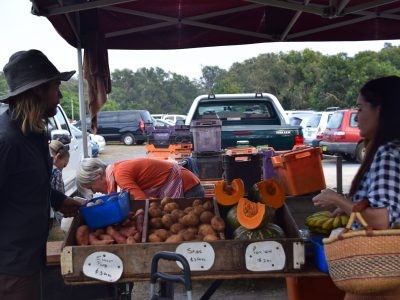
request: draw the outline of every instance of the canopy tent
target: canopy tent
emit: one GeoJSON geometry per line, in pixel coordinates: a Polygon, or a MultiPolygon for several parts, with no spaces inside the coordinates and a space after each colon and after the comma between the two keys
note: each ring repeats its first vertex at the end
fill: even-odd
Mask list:
{"type": "MultiPolygon", "coordinates": [[[[175,49],[285,41],[351,41],[396,39],[400,38],[400,0],[306,0],[302,1],[282,0],[108,0],[32,0],[32,14],[47,17],[58,32],[67,42],[78,49],[78,62],[80,86],[80,110],[81,120],[85,120],[85,107],[83,103],[82,60],[81,49],[85,48],[85,76],[89,84],[89,107],[92,117],[92,123],[96,124],[96,114],[106,99],[106,94],[111,90],[107,57],[107,49],[175,49]]],[[[84,122],[82,130],[87,130],[84,122]]]]}
{"type": "Polygon", "coordinates": [[[37,15],[47,17],[62,37],[74,47],[85,47],[85,35],[95,30],[104,35],[106,49],[174,49],[284,41],[344,41],[398,39],[400,31],[400,0],[312,0],[296,1],[274,0],[197,0],[193,1],[181,0],[59,0],[32,0],[32,12],[37,15]]]}

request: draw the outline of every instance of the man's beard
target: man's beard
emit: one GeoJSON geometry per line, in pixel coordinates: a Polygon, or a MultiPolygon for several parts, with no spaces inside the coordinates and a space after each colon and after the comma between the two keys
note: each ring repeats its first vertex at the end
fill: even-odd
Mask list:
{"type": "Polygon", "coordinates": [[[45,112],[45,114],[44,118],[47,118],[45,119],[52,117],[56,115],[57,111],[57,106],[52,107],[48,106],[45,112]]]}

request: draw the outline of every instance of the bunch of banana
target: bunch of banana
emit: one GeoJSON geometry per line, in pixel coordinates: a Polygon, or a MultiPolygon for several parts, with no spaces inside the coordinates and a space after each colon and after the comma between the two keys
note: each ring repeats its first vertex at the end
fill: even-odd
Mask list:
{"type": "Polygon", "coordinates": [[[334,217],[331,217],[331,213],[328,211],[319,211],[308,216],[305,221],[305,224],[309,227],[310,231],[323,234],[329,234],[334,229],[340,227],[346,227],[349,217],[346,215],[338,215],[334,217]]]}

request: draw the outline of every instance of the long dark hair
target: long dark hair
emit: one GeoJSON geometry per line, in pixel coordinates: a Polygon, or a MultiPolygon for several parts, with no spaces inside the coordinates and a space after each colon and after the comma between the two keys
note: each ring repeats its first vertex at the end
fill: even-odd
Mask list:
{"type": "Polygon", "coordinates": [[[360,89],[360,93],[368,103],[370,103],[374,108],[380,106],[380,109],[378,127],[375,136],[370,140],[365,140],[366,153],[363,161],[359,169],[352,182],[349,194],[353,196],[356,192],[364,175],[369,169],[378,147],[392,140],[400,138],[400,77],[396,76],[389,76],[372,80],[368,82],[360,89]]]}

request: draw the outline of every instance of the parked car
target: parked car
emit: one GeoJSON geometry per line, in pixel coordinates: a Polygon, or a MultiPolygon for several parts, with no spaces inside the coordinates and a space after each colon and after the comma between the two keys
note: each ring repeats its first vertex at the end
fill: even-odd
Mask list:
{"type": "Polygon", "coordinates": [[[303,128],[304,140],[305,143],[314,147],[317,147],[322,139],[323,133],[326,128],[327,124],[331,117],[334,111],[324,111],[322,112],[315,112],[312,116],[307,122],[303,128]]]}
{"type": "Polygon", "coordinates": [[[364,143],[363,139],[360,135],[357,120],[357,109],[344,109],[334,112],[329,121],[323,135],[320,145],[324,153],[331,154],[338,154],[343,155],[344,158],[348,160],[355,160],[358,162],[362,162],[365,154],[364,143]]]}
{"type": "Polygon", "coordinates": [[[151,114],[151,117],[154,119],[161,119],[167,114],[151,114]]]}
{"type": "Polygon", "coordinates": [[[104,151],[106,144],[106,142],[103,136],[96,134],[89,133],[89,137],[92,141],[96,142],[99,148],[99,153],[102,153],[104,151]]]}
{"type": "MultiPolygon", "coordinates": [[[[147,110],[125,110],[121,111],[102,111],[98,113],[97,120],[97,134],[102,135],[106,141],[120,141],[127,145],[131,145],[135,144],[142,145],[147,139],[145,128],[146,124],[151,124],[153,119],[147,110]]],[[[90,128],[90,119],[88,116],[86,120],[87,124],[87,128],[90,128]]],[[[76,127],[81,128],[81,121],[77,121],[76,127]]]]}
{"type": "Polygon", "coordinates": [[[164,120],[172,122],[174,126],[177,122],[183,124],[184,124],[185,121],[187,116],[186,115],[172,114],[169,114],[165,115],[161,118],[164,120]]]}
{"type": "Polygon", "coordinates": [[[174,126],[174,123],[172,121],[161,119],[154,119],[153,122],[154,127],[165,127],[174,126]]]}
{"type": "MultiPolygon", "coordinates": [[[[88,149],[88,153],[90,157],[96,157],[99,155],[100,151],[100,147],[97,143],[92,137],[92,136],[96,136],[101,137],[101,136],[90,134],[88,134],[87,137],[88,149]]],[[[83,134],[81,130],[74,126],[75,125],[70,124],[71,131],[72,131],[75,136],[78,140],[81,145],[83,142],[83,134]]]]}
{"type": "Polygon", "coordinates": [[[314,115],[315,111],[309,110],[287,110],[285,111],[289,119],[289,124],[295,126],[299,125],[303,127],[304,128],[308,120],[314,115]]]}
{"type": "MultiPolygon", "coordinates": [[[[267,93],[254,93],[250,94],[225,94],[199,95],[193,102],[189,110],[186,120],[186,125],[191,125],[191,129],[196,129],[193,124],[205,122],[208,119],[218,119],[222,122],[221,133],[221,146],[223,149],[229,147],[236,147],[240,144],[246,143],[251,146],[256,146],[267,145],[277,150],[287,150],[291,149],[296,145],[303,144],[303,134],[300,126],[293,126],[289,125],[289,120],[279,101],[274,95],[267,93]]],[[[194,131],[193,136],[196,137],[194,131]]]]}

